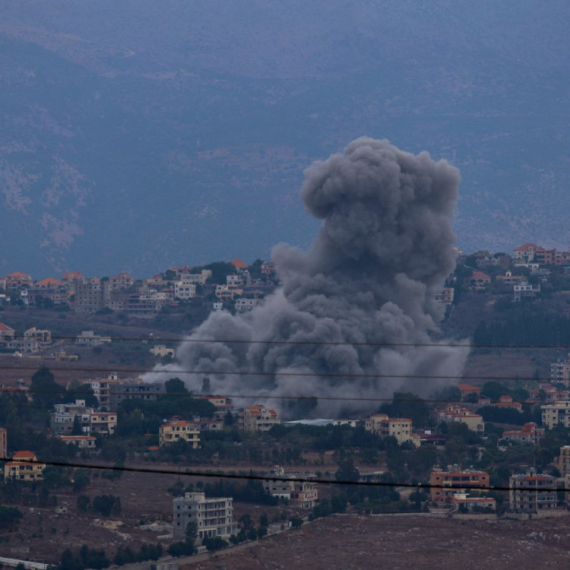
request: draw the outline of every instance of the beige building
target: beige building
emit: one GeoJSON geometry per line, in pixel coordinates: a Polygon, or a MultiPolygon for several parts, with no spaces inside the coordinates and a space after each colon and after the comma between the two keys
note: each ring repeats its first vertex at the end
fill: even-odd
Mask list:
{"type": "Polygon", "coordinates": [[[517,474],[510,477],[509,482],[509,504],[511,510],[516,512],[535,513],[555,509],[557,505],[556,478],[552,476],[544,474],[538,474],[531,468],[526,474],[517,474]]]}
{"type": "Polygon", "coordinates": [[[289,500],[291,504],[303,508],[313,508],[318,500],[318,492],[316,483],[307,480],[301,481],[297,481],[293,479],[300,478],[305,479],[314,478],[314,475],[309,475],[305,474],[301,476],[297,474],[286,474],[282,466],[277,465],[272,467],[268,475],[269,478],[263,481],[263,485],[265,492],[279,498],[285,498],[289,500]]]}
{"type": "Polygon", "coordinates": [[[200,542],[205,539],[219,537],[226,540],[231,536],[237,534],[237,526],[233,521],[233,499],[224,497],[206,498],[204,493],[195,492],[193,493],[186,493],[184,497],[178,497],[173,500],[173,535],[175,539],[185,538],[187,526],[191,522],[196,523],[197,531],[197,538],[200,542]]]}
{"type": "Polygon", "coordinates": [[[193,423],[176,419],[164,424],[159,427],[159,445],[162,446],[171,444],[181,440],[185,441],[190,444],[196,450],[199,446],[200,439],[199,434],[200,432],[193,423]]]}
{"type": "Polygon", "coordinates": [[[557,461],[558,465],[558,469],[562,476],[570,475],[570,445],[560,447],[560,454],[557,461]]]}
{"type": "Polygon", "coordinates": [[[112,435],[115,433],[117,424],[117,414],[114,412],[94,412],[90,414],[89,422],[90,420],[90,434],[99,433],[108,435],[112,435]]]}
{"type": "Polygon", "coordinates": [[[64,443],[70,443],[77,446],[79,449],[86,450],[94,450],[96,447],[96,440],[95,436],[79,435],[61,435],[56,437],[64,443]]]}
{"type": "Polygon", "coordinates": [[[400,445],[401,444],[411,440],[412,432],[412,420],[407,418],[389,418],[389,416],[385,414],[374,414],[365,420],[365,430],[376,434],[383,438],[390,436],[395,437],[400,445]]]}
{"type": "Polygon", "coordinates": [[[456,404],[448,404],[444,410],[437,410],[438,421],[449,423],[454,422],[465,423],[471,431],[473,431],[483,436],[485,428],[483,419],[481,415],[473,413],[473,412],[456,404]]]}
{"type": "Polygon", "coordinates": [[[264,405],[253,405],[244,408],[240,415],[239,427],[245,431],[260,431],[265,432],[270,430],[273,426],[281,423],[279,415],[276,410],[266,408],[264,405]]]}
{"type": "Polygon", "coordinates": [[[488,472],[469,470],[463,470],[457,469],[445,471],[435,467],[430,476],[430,500],[436,502],[442,502],[451,501],[453,497],[458,491],[458,489],[467,489],[471,491],[475,489],[488,490],[490,481],[488,472]]]}
{"type": "Polygon", "coordinates": [[[43,471],[47,465],[40,463],[34,453],[27,451],[19,451],[14,454],[12,460],[4,465],[4,479],[30,482],[43,480],[43,471]]]}
{"type": "Polygon", "coordinates": [[[8,457],[7,430],[8,429],[3,428],[1,429],[0,430],[0,460],[4,460],[8,457]]]}
{"type": "Polygon", "coordinates": [[[570,427],[570,401],[557,401],[556,403],[541,406],[542,414],[542,424],[551,429],[555,426],[560,424],[567,428],[570,427]]]}

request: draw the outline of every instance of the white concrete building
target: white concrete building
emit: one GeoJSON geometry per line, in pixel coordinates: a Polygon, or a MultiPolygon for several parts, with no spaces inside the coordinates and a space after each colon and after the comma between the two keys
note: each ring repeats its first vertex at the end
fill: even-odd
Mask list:
{"type": "Polygon", "coordinates": [[[226,540],[231,536],[237,534],[237,525],[233,521],[233,498],[206,498],[204,493],[198,492],[192,493],[186,493],[184,497],[178,497],[173,500],[173,537],[177,539],[185,539],[187,526],[191,522],[196,523],[197,531],[197,538],[200,542],[205,539],[219,537],[226,540]]]}

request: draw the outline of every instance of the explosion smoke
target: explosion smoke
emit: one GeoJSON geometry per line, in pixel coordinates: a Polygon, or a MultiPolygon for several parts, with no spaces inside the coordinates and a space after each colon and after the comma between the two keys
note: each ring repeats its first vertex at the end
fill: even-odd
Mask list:
{"type": "MultiPolygon", "coordinates": [[[[275,294],[248,314],[232,316],[226,312],[215,312],[191,335],[191,339],[226,339],[248,341],[243,343],[183,343],[176,352],[180,366],[163,366],[156,369],[181,377],[192,390],[199,390],[204,375],[181,374],[179,370],[213,370],[209,376],[213,393],[285,396],[359,398],[389,397],[396,388],[426,395],[438,386],[431,380],[413,378],[417,376],[460,376],[468,350],[452,346],[421,347],[416,345],[434,342],[429,335],[436,333],[445,309],[434,299],[455,267],[454,236],[451,225],[456,205],[460,172],[443,160],[436,162],[425,151],[416,156],[402,151],[385,140],[359,138],[348,145],[342,154],[336,154],[307,168],[301,196],[309,212],[324,222],[310,250],[305,252],[281,243],[272,253],[282,285],[275,294]],[[332,374],[332,378],[301,375],[305,373],[332,374]],[[304,344],[271,344],[272,340],[304,344]],[[360,375],[383,375],[379,378],[353,377],[360,375]],[[394,343],[401,346],[375,346],[394,343]],[[262,372],[268,376],[247,375],[262,372]],[[240,371],[244,375],[226,375],[240,371]]],[[[311,416],[331,415],[378,408],[378,402],[318,400],[311,416]]],[[[283,400],[268,401],[283,410],[283,400]]]]}

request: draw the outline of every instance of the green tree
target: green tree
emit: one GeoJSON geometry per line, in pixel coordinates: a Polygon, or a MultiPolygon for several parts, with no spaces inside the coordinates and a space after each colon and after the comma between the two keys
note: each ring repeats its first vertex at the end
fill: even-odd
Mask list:
{"type": "Polygon", "coordinates": [[[168,380],[165,384],[166,394],[174,394],[176,395],[189,393],[183,381],[176,377],[168,380]]]}
{"type": "Polygon", "coordinates": [[[338,469],[335,474],[335,478],[337,481],[348,482],[358,482],[360,479],[360,473],[358,469],[354,464],[353,460],[350,458],[345,460],[338,463],[338,469]]]}
{"type": "Polygon", "coordinates": [[[31,391],[34,403],[39,407],[46,409],[51,409],[57,403],[62,403],[65,392],[64,387],[57,383],[53,374],[48,368],[43,367],[34,373],[31,379],[31,391]]]}

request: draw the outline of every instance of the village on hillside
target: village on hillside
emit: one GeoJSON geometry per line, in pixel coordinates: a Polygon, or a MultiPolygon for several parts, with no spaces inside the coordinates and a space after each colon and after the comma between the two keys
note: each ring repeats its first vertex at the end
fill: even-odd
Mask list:
{"type": "Polygon", "coordinates": [[[507,362],[505,351],[514,350],[517,359],[537,366],[531,375],[467,374],[422,397],[407,389],[394,392],[391,398],[378,401],[372,413],[350,413],[338,418],[314,418],[312,402],[268,404],[262,398],[248,405],[236,405],[237,395],[213,393],[206,373],[200,391],[190,391],[174,371],[166,381],[145,381],[141,378],[157,364],[176,364],[178,340],[215,311],[251,312],[280,286],[274,262],[217,262],[201,267],[175,267],[141,280],[123,272],[115,276],[87,277],[75,271],[34,281],[33,276],[15,271],[0,279],[0,455],[3,483],[0,487],[0,556],[49,562],[67,570],[101,568],[169,557],[170,561],[296,529],[313,520],[345,512],[368,514],[412,513],[447,516],[515,518],[566,516],[570,503],[570,360],[561,348],[570,345],[570,254],[525,243],[510,254],[481,251],[468,255],[457,251],[457,266],[437,298],[447,314],[442,326],[472,340],[473,359],[507,362]],[[545,356],[536,356],[532,349],[535,330],[561,329],[545,356]],[[73,546],[84,543],[79,559],[73,546]],[[152,508],[143,498],[153,495],[152,508]]]}

